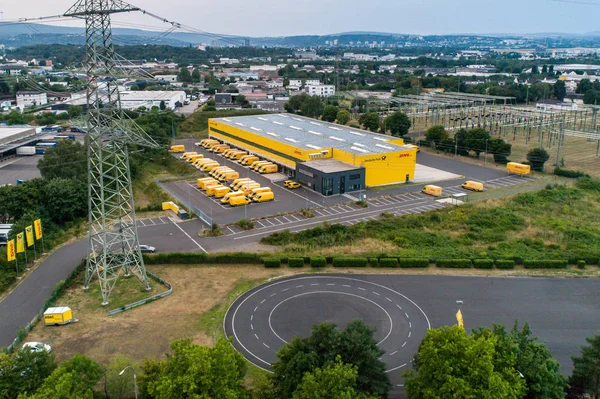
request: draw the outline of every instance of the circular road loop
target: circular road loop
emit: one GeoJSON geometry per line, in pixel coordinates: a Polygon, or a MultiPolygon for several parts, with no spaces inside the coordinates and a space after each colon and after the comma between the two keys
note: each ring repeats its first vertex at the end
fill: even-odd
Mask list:
{"type": "Polygon", "coordinates": [[[422,309],[412,300],[401,293],[383,285],[370,282],[357,276],[352,277],[333,275],[313,275],[292,277],[263,284],[245,293],[235,300],[227,311],[224,321],[224,330],[227,337],[233,337],[233,345],[250,363],[268,371],[272,362],[277,360],[276,352],[287,342],[296,336],[307,337],[310,333],[312,326],[325,321],[332,322],[343,328],[352,320],[359,319],[376,328],[374,336],[380,348],[385,352],[380,359],[386,364],[386,373],[399,371],[389,376],[398,376],[410,363],[421,341],[430,325],[429,319],[422,309]]]}

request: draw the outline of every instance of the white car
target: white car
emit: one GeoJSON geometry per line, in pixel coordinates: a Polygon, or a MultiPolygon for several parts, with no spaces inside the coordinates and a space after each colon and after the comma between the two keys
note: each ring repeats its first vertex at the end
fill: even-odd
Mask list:
{"type": "Polygon", "coordinates": [[[22,350],[29,350],[33,352],[41,352],[45,350],[47,353],[51,352],[51,346],[47,344],[45,344],[41,342],[27,342],[22,346],[22,350]]]}
{"type": "Polygon", "coordinates": [[[155,247],[147,245],[139,245],[139,248],[142,253],[155,253],[156,250],[155,247]]]}

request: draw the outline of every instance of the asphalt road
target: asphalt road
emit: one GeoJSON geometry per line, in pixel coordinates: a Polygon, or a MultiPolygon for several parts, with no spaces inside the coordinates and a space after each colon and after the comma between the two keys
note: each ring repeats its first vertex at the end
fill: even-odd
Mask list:
{"type": "Polygon", "coordinates": [[[17,179],[28,180],[41,177],[41,175],[37,167],[37,163],[43,157],[40,155],[34,155],[30,156],[20,156],[8,161],[4,163],[0,163],[0,185],[9,184],[15,185],[17,179]]]}
{"type": "Polygon", "coordinates": [[[594,279],[520,278],[384,275],[314,275],[294,277],[267,283],[251,290],[236,299],[226,314],[224,326],[227,337],[234,337],[234,345],[250,362],[267,370],[282,345],[295,336],[308,337],[312,325],[329,320],[343,327],[351,320],[360,318],[377,329],[374,336],[385,353],[382,357],[395,389],[392,397],[404,397],[402,373],[406,370],[429,326],[434,328],[455,323],[456,301],[463,300],[462,311],[467,331],[482,325],[490,327],[496,322],[510,329],[516,320],[529,323],[534,335],[547,344],[553,355],[560,362],[562,374],[568,375],[572,370],[571,355],[578,355],[586,337],[598,334],[600,330],[600,280],[594,279]]]}

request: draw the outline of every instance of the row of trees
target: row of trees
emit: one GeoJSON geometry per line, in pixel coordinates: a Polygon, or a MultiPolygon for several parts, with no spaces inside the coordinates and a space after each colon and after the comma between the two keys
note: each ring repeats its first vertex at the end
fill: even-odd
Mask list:
{"type": "MultiPolygon", "coordinates": [[[[138,397],[145,399],[205,398],[307,399],[320,398],[367,399],[386,399],[391,387],[384,363],[379,359],[383,354],[373,337],[374,330],[356,319],[343,330],[328,322],[314,326],[308,339],[294,338],[277,353],[279,360],[273,363],[271,374],[259,378],[250,390],[243,383],[249,365],[227,340],[221,338],[213,348],[196,345],[189,339],[173,341],[165,359],[147,359],[139,366],[135,366],[132,360],[117,354],[105,368],[81,354],[57,366],[54,355],[46,352],[19,351],[12,355],[0,353],[0,399],[99,398],[131,398],[135,394],[130,375],[120,373],[129,365],[142,369],[138,379],[138,397]]],[[[600,397],[600,335],[588,339],[579,356],[573,358],[574,372],[568,380],[559,373],[559,365],[545,344],[533,336],[527,323],[520,329],[516,323],[510,332],[498,324],[488,328],[479,327],[469,334],[457,325],[428,330],[412,362],[413,369],[404,374],[406,391],[410,399],[465,398],[518,399],[572,399],[600,397]]]]}

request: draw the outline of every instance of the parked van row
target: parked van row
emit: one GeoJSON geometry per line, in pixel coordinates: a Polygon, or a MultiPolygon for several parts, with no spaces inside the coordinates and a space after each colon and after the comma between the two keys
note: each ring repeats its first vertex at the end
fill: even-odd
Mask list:
{"type": "Polygon", "coordinates": [[[216,176],[199,179],[197,179],[197,187],[205,192],[209,196],[213,196],[216,198],[221,198],[221,203],[228,204],[233,207],[247,204],[253,201],[258,203],[270,201],[274,199],[274,195],[270,187],[261,187],[260,184],[248,178],[240,178],[234,179],[229,188],[216,178],[216,176]]]}
{"type": "Polygon", "coordinates": [[[195,143],[197,145],[207,149],[212,152],[221,154],[226,158],[239,163],[244,166],[248,166],[252,169],[262,174],[274,173],[278,172],[278,165],[269,161],[261,161],[259,157],[241,149],[231,147],[227,144],[220,143],[218,140],[212,139],[204,139],[199,142],[195,143]]]}
{"type": "MultiPolygon", "coordinates": [[[[462,184],[461,187],[468,190],[479,192],[484,192],[484,184],[480,182],[472,181],[469,180],[462,184]]],[[[441,187],[433,185],[425,185],[422,190],[423,193],[431,196],[438,197],[442,196],[443,190],[441,187]]]]}

